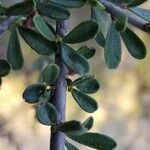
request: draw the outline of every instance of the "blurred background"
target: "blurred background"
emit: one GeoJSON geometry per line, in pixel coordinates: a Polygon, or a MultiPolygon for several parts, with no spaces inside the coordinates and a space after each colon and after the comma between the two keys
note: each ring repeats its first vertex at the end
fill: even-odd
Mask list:
{"type": "MultiPolygon", "coordinates": [[[[147,50],[147,55],[145,59],[139,61],[132,58],[125,48],[124,44],[122,44],[122,50],[123,54],[121,63],[118,69],[114,70],[109,70],[106,66],[104,60],[103,49],[95,43],[97,42],[91,40],[88,44],[96,49],[96,54],[94,58],[90,59],[89,64],[90,62],[91,69],[90,73],[96,76],[101,84],[101,88],[98,93],[92,95],[99,102],[99,109],[94,114],[90,114],[95,118],[95,124],[92,132],[97,131],[100,133],[108,135],[115,139],[118,144],[117,150],[149,150],[150,148],[150,109],[150,40],[150,36],[134,28],[135,31],[146,44],[147,50]]],[[[21,44],[24,56],[25,63],[23,68],[21,71],[13,72],[3,79],[3,83],[0,89],[0,150],[48,150],[49,146],[49,140],[50,128],[42,125],[37,122],[35,118],[35,110],[33,105],[30,105],[24,102],[22,98],[22,94],[27,85],[32,83],[36,83],[39,77],[39,73],[33,64],[39,57],[21,38],[21,44]]],[[[69,93],[67,99],[67,103],[66,120],[77,119],[82,121],[86,119],[89,115],[80,109],[69,93]]],[[[70,20],[70,30],[79,23],[90,18],[90,12],[88,6],[77,10],[72,10],[72,16],[70,20]]],[[[8,39],[10,33],[8,31],[0,36],[0,58],[6,58],[8,39]]],[[[8,6],[21,0],[2,0],[3,4],[8,6]]],[[[141,6],[145,8],[150,8],[150,1],[141,6]]],[[[90,150],[92,149],[79,145],[80,150],[90,150]]],[[[84,45],[85,43],[81,45],[75,45],[74,48],[78,48],[84,45]]],[[[77,75],[70,78],[77,78],[77,75]]]]}

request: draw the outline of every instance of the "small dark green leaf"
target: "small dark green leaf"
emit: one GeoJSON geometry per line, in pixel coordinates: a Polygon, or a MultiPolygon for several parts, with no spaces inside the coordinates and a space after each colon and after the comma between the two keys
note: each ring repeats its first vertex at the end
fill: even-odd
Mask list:
{"type": "Polygon", "coordinates": [[[86,119],[87,120],[82,123],[79,121],[74,120],[70,121],[64,122],[62,125],[58,126],[58,130],[67,134],[74,135],[80,135],[85,133],[92,128],[94,122],[93,117],[90,117],[86,119]]]}
{"type": "Polygon", "coordinates": [[[129,52],[133,57],[137,59],[141,59],[145,58],[146,54],[146,48],[143,42],[133,31],[128,28],[124,31],[126,32],[121,33],[122,38],[129,52]]]}
{"type": "Polygon", "coordinates": [[[93,116],[92,118],[91,116],[87,118],[83,123],[84,128],[88,129],[87,130],[87,131],[91,129],[93,126],[94,121],[93,116]]]}
{"type": "Polygon", "coordinates": [[[120,15],[122,14],[118,15],[117,14],[115,26],[118,31],[124,32],[127,26],[128,20],[128,16],[125,14],[120,15]]]}
{"type": "Polygon", "coordinates": [[[95,40],[100,46],[104,47],[106,42],[105,38],[102,32],[100,30],[96,36],[95,40]]]}
{"type": "Polygon", "coordinates": [[[44,103],[40,105],[39,105],[37,109],[37,118],[40,123],[46,125],[52,125],[56,123],[57,119],[57,111],[56,109],[52,104],[48,103],[44,103]]]}
{"type": "Polygon", "coordinates": [[[86,132],[84,131],[85,129],[81,122],[80,121],[72,120],[73,121],[68,121],[63,123],[63,124],[58,127],[58,130],[67,134],[75,135],[79,135],[86,132]]]}
{"type": "Polygon", "coordinates": [[[22,68],[24,60],[23,61],[23,56],[22,54],[20,45],[18,35],[17,36],[17,31],[16,30],[12,31],[12,32],[10,36],[8,48],[7,54],[7,58],[12,67],[13,70],[18,70],[22,68]]]}
{"type": "Polygon", "coordinates": [[[9,65],[8,61],[1,59],[0,60],[0,77],[2,77],[8,75],[11,69],[10,64],[9,65]]]}
{"type": "Polygon", "coordinates": [[[54,53],[54,52],[56,48],[56,44],[53,42],[51,42],[45,39],[43,36],[36,32],[28,28],[22,27],[20,27],[18,28],[19,32],[23,38],[26,42],[27,43],[28,43],[31,48],[35,50],[38,54],[45,55],[49,55],[53,53],[54,53]]]}
{"type": "Polygon", "coordinates": [[[147,1],[148,0],[133,0],[132,3],[129,4],[128,7],[135,7],[142,4],[143,3],[147,1]]]}
{"type": "Polygon", "coordinates": [[[62,58],[65,64],[68,68],[74,72],[79,74],[82,75],[83,75],[89,72],[89,67],[88,63],[84,57],[79,54],[74,50],[72,48],[65,44],[62,44],[61,47],[61,52],[62,58]]]}
{"type": "Polygon", "coordinates": [[[77,43],[84,42],[89,40],[93,38],[94,38],[94,37],[98,31],[99,30],[99,26],[98,26],[97,22],[90,20],[88,21],[83,22],[77,26],[68,34],[64,37],[63,41],[66,43],[72,44],[77,43]]]}
{"type": "Polygon", "coordinates": [[[106,65],[107,63],[108,68],[113,69],[117,68],[121,60],[121,44],[120,35],[118,31],[116,31],[115,27],[116,26],[112,23],[109,30],[106,38],[106,42],[104,50],[106,65]]]}
{"type": "Polygon", "coordinates": [[[72,95],[73,97],[81,108],[85,111],[89,113],[93,113],[94,112],[98,109],[98,105],[96,101],[91,97],[75,89],[72,90],[72,95]]]}
{"type": "Polygon", "coordinates": [[[49,64],[43,71],[43,79],[48,85],[52,85],[56,80],[58,76],[60,68],[59,70],[59,67],[55,64],[49,64]]]}
{"type": "Polygon", "coordinates": [[[48,26],[47,25],[43,18],[39,15],[35,15],[37,16],[34,16],[33,20],[36,28],[37,28],[37,29],[41,34],[42,35],[48,40],[53,41],[55,41],[55,36],[48,26]]]}
{"type": "Polygon", "coordinates": [[[26,102],[29,103],[37,103],[38,102],[41,95],[45,92],[46,88],[44,85],[38,84],[33,84],[29,86],[28,86],[23,93],[23,100],[24,98],[26,102]]]}
{"type": "Polygon", "coordinates": [[[20,3],[18,3],[16,4],[7,9],[6,14],[8,15],[12,15],[16,16],[19,15],[23,15],[27,14],[33,10],[34,5],[33,1],[28,0],[20,3]]]}
{"type": "Polygon", "coordinates": [[[95,54],[96,50],[93,48],[89,48],[86,46],[84,46],[80,48],[77,50],[78,53],[87,59],[88,59],[92,58],[95,54]]]}
{"type": "Polygon", "coordinates": [[[51,0],[54,2],[64,7],[69,8],[79,8],[85,5],[85,4],[87,0],[62,0],[64,1],[60,0],[51,0]]]}
{"type": "Polygon", "coordinates": [[[80,150],[74,146],[74,145],[70,143],[66,140],[65,141],[65,145],[68,150],[80,150]]]}
{"type": "Polygon", "coordinates": [[[59,20],[65,20],[69,18],[70,16],[70,14],[68,10],[63,7],[62,7],[59,5],[58,5],[55,3],[48,1],[50,2],[42,2],[44,3],[40,2],[37,2],[37,7],[40,11],[41,13],[48,17],[52,19],[59,20]]]}
{"type": "Polygon", "coordinates": [[[77,87],[81,92],[91,94],[97,92],[99,90],[100,86],[97,80],[92,76],[84,76],[79,78],[73,82],[72,81],[72,85],[77,87]]]}
{"type": "Polygon", "coordinates": [[[111,150],[115,148],[117,144],[116,143],[113,139],[105,135],[100,134],[96,133],[89,133],[91,132],[87,133],[77,136],[73,135],[69,135],[69,139],[70,138],[75,141],[81,144],[97,149],[102,150],[111,150]]]}
{"type": "Polygon", "coordinates": [[[131,9],[130,10],[135,13],[139,16],[148,21],[150,21],[150,9],[145,9],[136,7],[131,9]]]}

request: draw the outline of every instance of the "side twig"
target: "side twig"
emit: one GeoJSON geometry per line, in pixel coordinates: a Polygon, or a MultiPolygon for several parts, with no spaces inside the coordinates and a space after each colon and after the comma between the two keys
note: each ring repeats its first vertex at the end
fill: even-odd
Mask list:
{"type": "Polygon", "coordinates": [[[126,9],[121,7],[118,5],[111,2],[107,0],[100,0],[101,3],[105,6],[109,13],[113,14],[112,15],[117,17],[120,14],[127,14],[129,23],[138,28],[144,31],[145,32],[150,33],[150,22],[147,21],[137,15],[130,11],[126,9]]]}

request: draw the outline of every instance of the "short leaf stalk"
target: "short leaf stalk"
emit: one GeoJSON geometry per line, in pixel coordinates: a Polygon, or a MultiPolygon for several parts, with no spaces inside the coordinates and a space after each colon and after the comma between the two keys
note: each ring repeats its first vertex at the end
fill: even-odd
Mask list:
{"type": "MultiPolygon", "coordinates": [[[[58,76],[57,80],[55,84],[54,97],[54,99],[52,99],[52,103],[56,108],[58,112],[57,120],[57,124],[60,124],[65,121],[65,117],[66,103],[66,98],[67,84],[67,80],[68,70],[64,64],[61,57],[59,50],[58,49],[58,54],[56,56],[56,62],[57,64],[60,68],[60,72],[58,76]]],[[[54,129],[54,132],[53,129],[53,125],[51,128],[51,135],[50,146],[50,150],[63,150],[65,142],[64,138],[65,134],[62,132],[58,131],[54,129]]],[[[68,20],[60,22],[57,22],[56,27],[56,31],[59,36],[64,37],[66,35],[68,27],[68,20]]]]}

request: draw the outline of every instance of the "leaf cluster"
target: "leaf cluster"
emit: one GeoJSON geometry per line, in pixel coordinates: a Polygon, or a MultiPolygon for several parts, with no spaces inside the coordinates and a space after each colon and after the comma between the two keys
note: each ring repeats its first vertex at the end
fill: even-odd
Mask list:
{"type": "MultiPolygon", "coordinates": [[[[97,133],[89,132],[93,125],[94,120],[91,116],[82,123],[82,122],[75,120],[67,121],[58,125],[58,111],[51,102],[54,94],[55,87],[55,83],[61,72],[59,67],[55,60],[55,58],[59,55],[70,72],[72,72],[81,76],[73,81],[68,76],[68,90],[77,104],[85,111],[88,113],[94,113],[98,108],[98,104],[96,100],[92,98],[90,94],[96,93],[99,89],[100,85],[95,76],[89,75],[90,68],[89,65],[88,60],[94,56],[96,51],[94,48],[90,48],[85,45],[76,50],[70,44],[77,44],[89,41],[90,39],[94,39],[97,43],[99,45],[104,48],[104,53],[106,64],[110,69],[117,68],[121,60],[122,51],[121,46],[121,38],[132,56],[137,59],[143,59],[146,55],[146,49],[144,44],[140,38],[128,27],[128,16],[126,13],[120,14],[117,17],[110,13],[100,1],[96,0],[27,0],[23,2],[15,4],[8,8],[3,8],[2,15],[13,15],[18,16],[9,29],[10,33],[7,54],[7,60],[0,59],[0,85],[1,83],[1,78],[9,74],[10,70],[18,70],[22,68],[24,63],[19,36],[20,35],[27,44],[37,53],[48,57],[52,59],[52,61],[48,62],[47,66],[42,69],[40,67],[42,81],[36,84],[32,84],[27,87],[23,93],[23,97],[26,102],[31,104],[35,104],[36,108],[36,116],[38,121],[43,124],[54,127],[56,131],[64,132],[71,139],[81,144],[97,149],[106,150],[110,150],[116,148],[116,142],[108,136],[97,133]],[[48,19],[54,19],[56,22],[65,20],[69,18],[71,14],[70,12],[70,8],[79,8],[84,6],[85,4],[89,4],[91,8],[91,19],[86,21],[82,22],[69,32],[66,36],[62,37],[58,35],[48,19]],[[32,26],[28,26],[31,20],[32,26]]],[[[135,7],[145,2],[147,0],[134,0],[130,1],[126,0],[109,0],[113,3],[124,6],[144,19],[149,21],[150,16],[147,10],[135,7]]],[[[65,144],[68,150],[78,149],[66,140],[65,144]]]]}

